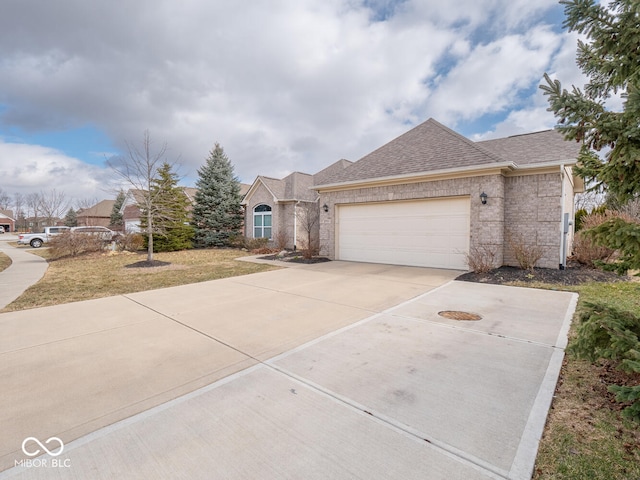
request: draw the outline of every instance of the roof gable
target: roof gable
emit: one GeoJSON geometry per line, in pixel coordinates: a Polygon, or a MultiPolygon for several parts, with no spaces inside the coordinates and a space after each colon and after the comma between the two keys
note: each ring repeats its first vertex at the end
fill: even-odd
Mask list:
{"type": "Polygon", "coordinates": [[[94,206],[84,209],[77,213],[78,217],[99,217],[110,218],[115,202],[115,200],[102,200],[94,206]]]}
{"type": "Polygon", "coordinates": [[[353,162],[345,159],[341,159],[313,175],[314,185],[318,185],[327,183],[331,182],[333,178],[338,176],[342,173],[344,169],[353,164],[353,162]]]}
{"type": "Polygon", "coordinates": [[[248,204],[251,197],[258,189],[260,185],[267,189],[272,196],[275,203],[283,201],[315,201],[317,197],[316,192],[310,188],[313,186],[313,176],[305,173],[297,172],[293,172],[284,178],[279,179],[263,176],[258,176],[245,195],[242,204],[248,204]]]}
{"type": "Polygon", "coordinates": [[[332,181],[348,182],[385,177],[407,175],[439,170],[492,164],[503,162],[501,158],[477,145],[463,136],[449,129],[433,119],[432,118],[412,129],[386,144],[344,169],[343,173],[335,177],[332,181]]]}
{"type": "Polygon", "coordinates": [[[310,189],[313,185],[313,176],[309,174],[298,172],[293,172],[293,173],[284,178],[285,186],[285,190],[284,197],[278,200],[289,200],[314,201],[317,196],[316,192],[310,189]]]}

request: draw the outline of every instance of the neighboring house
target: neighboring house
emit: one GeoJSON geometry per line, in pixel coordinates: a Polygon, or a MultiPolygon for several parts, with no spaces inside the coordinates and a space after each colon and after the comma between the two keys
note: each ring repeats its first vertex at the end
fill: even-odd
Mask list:
{"type": "Polygon", "coordinates": [[[3,227],[5,232],[13,232],[17,229],[15,227],[16,221],[13,217],[13,212],[10,210],[0,210],[0,226],[3,227]]]}
{"type": "Polygon", "coordinates": [[[109,227],[111,223],[111,216],[115,202],[115,200],[104,200],[91,207],[79,210],[76,215],[77,217],[77,226],[100,226],[109,227]]]}
{"type": "Polygon", "coordinates": [[[124,229],[125,233],[137,233],[141,231],[140,224],[141,209],[137,206],[143,201],[143,191],[136,189],[129,189],[125,195],[125,199],[120,209],[120,213],[123,219],[124,229]]]}
{"type": "MultiPolygon", "coordinates": [[[[578,143],[565,141],[560,133],[552,130],[475,143],[434,120],[430,119],[355,162],[313,183],[319,195],[321,253],[332,259],[467,270],[466,255],[477,248],[488,248],[495,252],[495,265],[518,265],[507,240],[511,237],[541,249],[544,253],[537,266],[556,269],[565,263],[572,237],[572,227],[568,221],[574,219],[574,194],[583,190],[583,182],[572,173],[580,147],[578,143]]],[[[286,195],[274,192],[273,182],[259,177],[264,205],[270,205],[286,195]]]]}
{"type": "MultiPolygon", "coordinates": [[[[119,212],[123,215],[124,230],[128,233],[137,233],[141,231],[140,222],[141,209],[138,205],[143,204],[143,191],[135,189],[131,189],[126,192],[125,199],[119,212]]],[[[191,210],[193,205],[195,202],[195,195],[198,189],[191,187],[181,187],[190,204],[189,209],[191,210]]],[[[249,190],[250,185],[240,183],[240,192],[242,196],[249,190]]]]}
{"type": "Polygon", "coordinates": [[[277,179],[264,176],[258,176],[244,197],[242,204],[245,209],[245,235],[251,238],[268,238],[274,244],[280,247],[293,249],[298,248],[305,248],[308,241],[308,230],[312,229],[312,236],[318,239],[319,229],[319,223],[315,223],[308,216],[313,214],[318,215],[318,194],[313,189],[314,184],[321,183],[335,175],[352,163],[346,160],[341,160],[314,175],[298,172],[294,172],[282,179],[277,179]]]}
{"type": "Polygon", "coordinates": [[[44,227],[51,226],[60,226],[64,225],[64,219],[48,219],[40,217],[28,217],[24,219],[26,231],[31,232],[40,233],[44,231],[44,227]]]}

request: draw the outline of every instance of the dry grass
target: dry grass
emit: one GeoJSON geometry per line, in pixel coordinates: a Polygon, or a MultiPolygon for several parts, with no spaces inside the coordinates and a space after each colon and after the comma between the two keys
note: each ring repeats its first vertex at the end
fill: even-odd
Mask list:
{"type": "MultiPolygon", "coordinates": [[[[613,396],[607,392],[607,385],[617,383],[624,375],[610,368],[607,363],[592,364],[568,354],[565,359],[539,450],[534,475],[535,480],[560,479],[619,480],[640,479],[640,426],[622,418],[620,414],[621,405],[613,401],[613,396]]],[[[551,288],[577,291],[580,295],[579,307],[584,301],[595,301],[615,305],[619,308],[640,313],[640,283],[626,283],[604,284],[594,283],[573,287],[538,284],[538,288],[551,288]]],[[[570,331],[570,339],[574,337],[575,324],[570,331]]]]}
{"type": "Polygon", "coordinates": [[[11,258],[6,255],[5,254],[0,252],[0,272],[1,272],[10,266],[12,263],[11,258]]]}
{"type": "MultiPolygon", "coordinates": [[[[269,270],[276,267],[234,260],[247,254],[239,250],[223,249],[201,249],[176,252],[156,253],[153,258],[160,261],[170,262],[170,266],[150,268],[126,268],[127,265],[146,259],[146,254],[119,253],[115,254],[94,254],[51,261],[45,276],[37,284],[32,286],[21,296],[2,310],[2,312],[14,311],[136,292],[242,275],[269,270]]],[[[37,254],[47,259],[48,254],[47,250],[38,250],[37,254]]]]}

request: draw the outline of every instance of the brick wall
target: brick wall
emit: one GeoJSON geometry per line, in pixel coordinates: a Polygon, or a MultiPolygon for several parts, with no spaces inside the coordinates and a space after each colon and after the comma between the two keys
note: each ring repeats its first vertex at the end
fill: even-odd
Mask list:
{"type": "MultiPolygon", "coordinates": [[[[336,205],[346,204],[466,196],[470,198],[470,248],[487,247],[495,252],[495,265],[518,265],[507,243],[508,234],[521,237],[531,244],[541,247],[544,253],[537,266],[547,268],[558,268],[561,236],[560,228],[562,187],[560,173],[511,177],[494,175],[386,186],[322,193],[319,205],[328,204],[329,212],[320,211],[320,238],[321,254],[335,259],[336,228],[337,224],[336,205]],[[486,205],[481,204],[480,195],[484,191],[488,197],[486,205]]],[[[572,202],[573,194],[567,193],[572,202]]]]}
{"type": "Polygon", "coordinates": [[[509,177],[505,178],[505,247],[504,264],[517,266],[518,264],[513,254],[513,250],[509,244],[509,237],[514,241],[528,246],[541,248],[544,254],[536,265],[545,268],[558,268],[560,255],[562,199],[562,186],[560,173],[509,177]]]}
{"type": "Polygon", "coordinates": [[[485,176],[377,187],[322,193],[319,204],[328,204],[329,212],[320,211],[320,238],[321,254],[335,259],[336,205],[344,204],[436,198],[465,196],[470,198],[470,221],[471,246],[486,245],[496,250],[496,265],[502,264],[502,255],[504,193],[503,178],[499,175],[485,176]],[[484,191],[490,197],[486,205],[481,205],[480,194],[484,191]]]}

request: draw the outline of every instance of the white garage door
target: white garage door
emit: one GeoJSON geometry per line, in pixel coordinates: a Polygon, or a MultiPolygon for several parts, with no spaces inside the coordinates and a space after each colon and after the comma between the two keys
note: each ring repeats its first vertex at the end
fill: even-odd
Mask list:
{"type": "Polygon", "coordinates": [[[400,202],[389,202],[338,206],[337,259],[344,260],[467,270],[465,256],[469,249],[470,226],[470,201],[468,197],[447,198],[400,202]]]}

